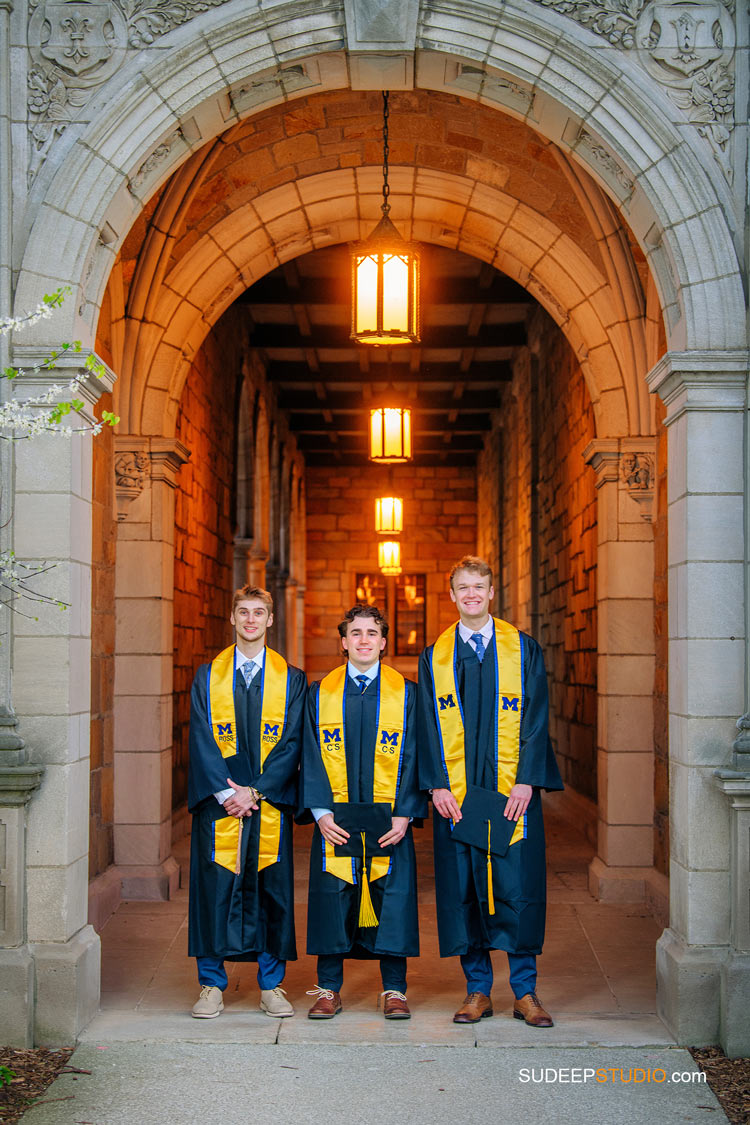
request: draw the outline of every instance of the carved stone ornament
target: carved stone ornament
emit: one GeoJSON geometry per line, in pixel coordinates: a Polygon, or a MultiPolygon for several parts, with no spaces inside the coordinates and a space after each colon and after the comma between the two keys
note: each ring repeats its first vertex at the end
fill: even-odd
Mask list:
{"type": "Polygon", "coordinates": [[[123,521],[126,517],[129,506],[142,492],[150,477],[150,458],[148,453],[142,450],[123,450],[116,455],[114,465],[118,521],[123,521]]]}
{"type": "Polygon", "coordinates": [[[736,39],[734,20],[734,0],[677,0],[670,2],[639,0],[535,0],[543,5],[571,18],[617,47],[634,52],[644,69],[665,88],[670,97],[709,144],[727,179],[732,180],[731,162],[729,148],[735,124],[734,108],[735,96],[734,62],[736,39]]]}
{"type": "Polygon", "coordinates": [[[652,515],[654,489],[654,458],[652,454],[644,452],[623,452],[620,461],[620,478],[630,497],[638,503],[641,508],[641,516],[650,523],[652,515]]]}
{"type": "Polygon", "coordinates": [[[120,69],[129,51],[151,46],[161,36],[209,9],[224,4],[229,0],[66,0],[29,0],[28,42],[31,61],[28,76],[28,126],[31,140],[28,179],[30,186],[47,157],[54,142],[70,122],[86,119],[86,107],[93,93],[120,69]]]}

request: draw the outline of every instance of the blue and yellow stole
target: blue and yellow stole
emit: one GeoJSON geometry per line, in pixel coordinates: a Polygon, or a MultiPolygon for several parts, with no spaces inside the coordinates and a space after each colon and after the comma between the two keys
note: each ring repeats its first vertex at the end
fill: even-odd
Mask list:
{"type": "MultiPolygon", "coordinates": [[[[235,668],[235,645],[231,645],[220,653],[210,665],[207,688],[207,704],[209,721],[214,739],[224,759],[237,754],[237,731],[234,698],[235,668]]],[[[287,663],[281,655],[266,647],[261,676],[260,758],[261,770],[268,755],[282,737],[286,719],[289,675],[287,663]]],[[[267,801],[263,800],[256,815],[260,817],[258,871],[279,861],[283,814],[267,801]]],[[[228,816],[215,821],[214,861],[239,875],[242,818],[228,816]]]]}
{"type": "MultiPolygon", "coordinates": [[[[406,683],[403,676],[389,666],[381,665],[379,701],[374,769],[373,802],[387,802],[394,807],[399,785],[406,724],[406,683]]],[[[331,788],[334,802],[349,801],[346,761],[344,699],[348,665],[343,665],[328,674],[320,683],[317,707],[317,728],[321,755],[331,788]]],[[[323,869],[348,883],[356,883],[355,860],[350,857],[336,857],[332,846],[323,839],[323,869]]],[[[375,880],[389,873],[391,856],[377,855],[371,859],[369,879],[375,880]]]]}
{"type": "MultiPolygon", "coordinates": [[[[515,782],[519,758],[521,721],[524,703],[523,660],[523,642],[520,632],[509,623],[494,617],[496,653],[495,730],[495,782],[498,793],[508,796],[515,782]]],[[[442,633],[434,644],[431,656],[431,666],[434,688],[434,703],[443,764],[448,786],[461,806],[467,791],[464,720],[456,670],[457,656],[458,626],[454,625],[442,633]]],[[[526,836],[526,813],[518,821],[510,841],[511,845],[526,836]]]]}

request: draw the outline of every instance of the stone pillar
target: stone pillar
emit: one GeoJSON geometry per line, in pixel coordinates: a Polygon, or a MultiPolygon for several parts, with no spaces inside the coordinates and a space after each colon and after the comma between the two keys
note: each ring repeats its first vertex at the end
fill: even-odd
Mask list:
{"type": "Polygon", "coordinates": [[[742,352],[667,353],[647,376],[651,391],[657,391],[668,409],[664,424],[668,427],[670,804],[670,923],[657,944],[657,1000],[659,1013],[680,1044],[700,1045],[716,1043],[720,1036],[722,967],[727,959],[730,937],[729,819],[727,805],[713,779],[714,769],[727,766],[736,717],[744,711],[743,532],[743,417],[748,357],[742,352]]]}
{"type": "Polygon", "coordinates": [[[298,584],[295,578],[287,578],[285,589],[285,649],[287,661],[296,666],[300,666],[300,654],[298,650],[297,608],[298,598],[297,588],[298,584]]]}
{"type": "Polygon", "coordinates": [[[24,742],[15,735],[16,718],[5,708],[0,716],[0,982],[0,1008],[3,1014],[2,1044],[27,1048],[34,1043],[34,960],[27,943],[26,908],[26,806],[33,791],[39,787],[43,773],[43,767],[24,764],[24,742]]]}
{"type": "Polygon", "coordinates": [[[266,564],[268,556],[267,552],[257,547],[254,540],[235,538],[234,543],[234,577],[235,589],[247,584],[265,588],[266,578],[266,564]]]}
{"type": "Polygon", "coordinates": [[[176,439],[118,436],[116,440],[115,477],[119,519],[116,570],[115,713],[115,860],[124,899],[168,899],[179,885],[179,868],[171,853],[173,602],[174,554],[174,494],[178,469],[189,458],[189,451],[176,439]]]}
{"type": "MultiPolygon", "coordinates": [[[[39,793],[29,806],[26,851],[29,950],[34,961],[34,1041],[39,1044],[72,1043],[97,1010],[99,997],[100,946],[97,934],[87,923],[91,626],[91,551],[92,437],[74,434],[69,438],[46,436],[16,443],[13,534],[16,556],[28,562],[52,564],[33,585],[53,601],[33,605],[33,616],[13,615],[13,699],[25,739],[34,749],[35,765],[44,765],[44,777],[39,793]],[[68,604],[61,612],[56,600],[68,604]]],[[[75,377],[81,379],[75,395],[86,403],[80,416],[72,415],[71,426],[92,420],[91,408],[103,392],[111,390],[115,377],[109,372],[100,380],[84,367],[85,353],[62,353],[52,371],[44,369],[13,384],[21,397],[75,377]]],[[[46,357],[35,348],[17,348],[14,359],[27,371],[46,357]]]]}
{"type": "Polygon", "coordinates": [[[726,1054],[732,1058],[750,1056],[750,1021],[747,1016],[750,1009],[750,774],[726,770],[716,772],[714,782],[729,804],[730,814],[730,949],[721,970],[720,1019],[720,1042],[726,1054]]]}
{"type": "Polygon", "coordinates": [[[598,682],[597,763],[598,791],[598,852],[589,869],[589,889],[596,897],[609,902],[644,902],[653,872],[653,810],[654,560],[651,521],[655,468],[655,438],[598,439],[588,444],[583,456],[596,472],[598,541],[597,556],[598,682]]]}

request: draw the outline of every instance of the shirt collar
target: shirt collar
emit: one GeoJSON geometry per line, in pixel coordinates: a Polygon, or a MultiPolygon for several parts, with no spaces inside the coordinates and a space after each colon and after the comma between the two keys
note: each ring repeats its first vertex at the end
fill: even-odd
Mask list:
{"type": "MultiPolygon", "coordinates": [[[[476,631],[482,635],[486,642],[490,641],[494,633],[494,621],[491,615],[488,620],[482,628],[476,631]]],[[[467,644],[473,635],[474,631],[469,628],[459,621],[458,627],[460,638],[467,644]]]]}
{"type": "Polygon", "coordinates": [[[379,671],[380,663],[379,661],[374,664],[363,672],[359,671],[349,660],[347,663],[347,671],[349,676],[356,681],[358,677],[363,675],[367,677],[369,685],[377,676],[379,671]]]}
{"type": "Polygon", "coordinates": [[[235,646],[235,668],[240,669],[249,659],[260,668],[263,667],[265,655],[265,646],[252,658],[246,657],[240,650],[238,646],[235,646]]]}

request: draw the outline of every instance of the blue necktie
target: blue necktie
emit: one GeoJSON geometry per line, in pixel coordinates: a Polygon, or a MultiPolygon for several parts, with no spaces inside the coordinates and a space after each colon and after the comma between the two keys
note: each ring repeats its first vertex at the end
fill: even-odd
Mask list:
{"type": "Polygon", "coordinates": [[[477,657],[480,663],[482,663],[485,652],[485,644],[484,639],[481,633],[473,633],[470,638],[474,643],[477,657]]]}
{"type": "Polygon", "coordinates": [[[247,687],[249,687],[258,669],[258,665],[252,660],[247,660],[241,667],[241,671],[244,677],[247,687]]]}
{"type": "Polygon", "coordinates": [[[356,677],[356,681],[360,684],[360,693],[363,694],[367,688],[369,683],[368,677],[363,674],[356,677]]]}

